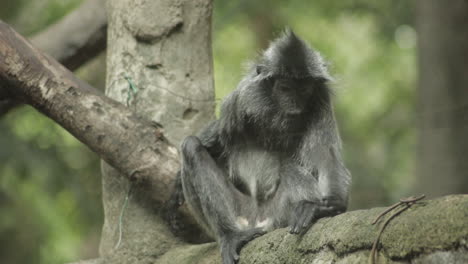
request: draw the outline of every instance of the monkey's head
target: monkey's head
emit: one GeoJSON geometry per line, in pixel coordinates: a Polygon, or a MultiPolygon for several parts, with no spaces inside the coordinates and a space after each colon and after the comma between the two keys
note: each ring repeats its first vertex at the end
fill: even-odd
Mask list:
{"type": "Polygon", "coordinates": [[[308,112],[323,101],[324,94],[329,92],[326,84],[331,78],[328,72],[323,58],[306,43],[291,31],[291,30],[287,30],[279,38],[273,41],[252,69],[251,75],[255,83],[254,88],[262,90],[263,95],[268,95],[275,109],[280,111],[284,114],[293,116],[308,112]]]}

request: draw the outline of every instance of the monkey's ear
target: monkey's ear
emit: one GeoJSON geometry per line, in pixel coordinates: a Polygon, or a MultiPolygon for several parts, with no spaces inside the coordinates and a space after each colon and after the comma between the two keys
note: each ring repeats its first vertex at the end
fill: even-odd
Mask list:
{"type": "Polygon", "coordinates": [[[324,84],[330,81],[330,78],[328,78],[324,76],[320,76],[318,77],[313,77],[314,82],[320,84],[324,84]]]}
{"type": "Polygon", "coordinates": [[[256,74],[259,75],[265,71],[266,71],[266,67],[263,65],[256,65],[256,69],[254,70],[256,70],[256,74]]]}

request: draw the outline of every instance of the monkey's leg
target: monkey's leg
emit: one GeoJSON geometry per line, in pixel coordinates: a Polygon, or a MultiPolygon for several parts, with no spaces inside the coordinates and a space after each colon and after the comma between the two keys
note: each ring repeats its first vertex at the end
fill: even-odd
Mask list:
{"type": "Polygon", "coordinates": [[[226,174],[216,163],[197,137],[189,136],[183,142],[181,146],[182,154],[182,164],[181,177],[183,190],[186,201],[194,214],[199,220],[217,239],[220,245],[222,259],[224,264],[231,264],[236,263],[239,258],[238,254],[242,246],[256,237],[265,233],[262,229],[252,229],[242,230],[236,222],[236,208],[241,207],[240,200],[236,198],[236,189],[229,180],[226,174]]]}

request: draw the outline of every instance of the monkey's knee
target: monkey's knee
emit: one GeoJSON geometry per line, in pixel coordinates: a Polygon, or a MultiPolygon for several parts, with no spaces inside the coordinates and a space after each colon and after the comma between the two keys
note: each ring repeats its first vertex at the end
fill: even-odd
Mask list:
{"type": "Polygon", "coordinates": [[[182,166],[193,167],[199,158],[201,152],[202,153],[204,149],[204,147],[201,142],[197,137],[193,136],[187,136],[183,141],[181,145],[182,166]]]}
{"type": "Polygon", "coordinates": [[[201,142],[200,139],[195,136],[187,136],[183,141],[181,145],[181,148],[182,154],[187,155],[195,154],[201,151],[202,150],[204,150],[204,147],[201,142]]]}

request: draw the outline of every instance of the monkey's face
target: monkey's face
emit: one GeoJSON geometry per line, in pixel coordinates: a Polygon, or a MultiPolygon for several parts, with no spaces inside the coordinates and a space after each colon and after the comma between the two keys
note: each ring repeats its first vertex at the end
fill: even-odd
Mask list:
{"type": "Polygon", "coordinates": [[[283,78],[275,78],[272,82],[272,92],[273,98],[278,105],[280,110],[284,113],[288,115],[298,115],[304,113],[310,106],[312,98],[313,99],[316,83],[313,78],[306,78],[298,79],[281,77],[283,78]]]}

